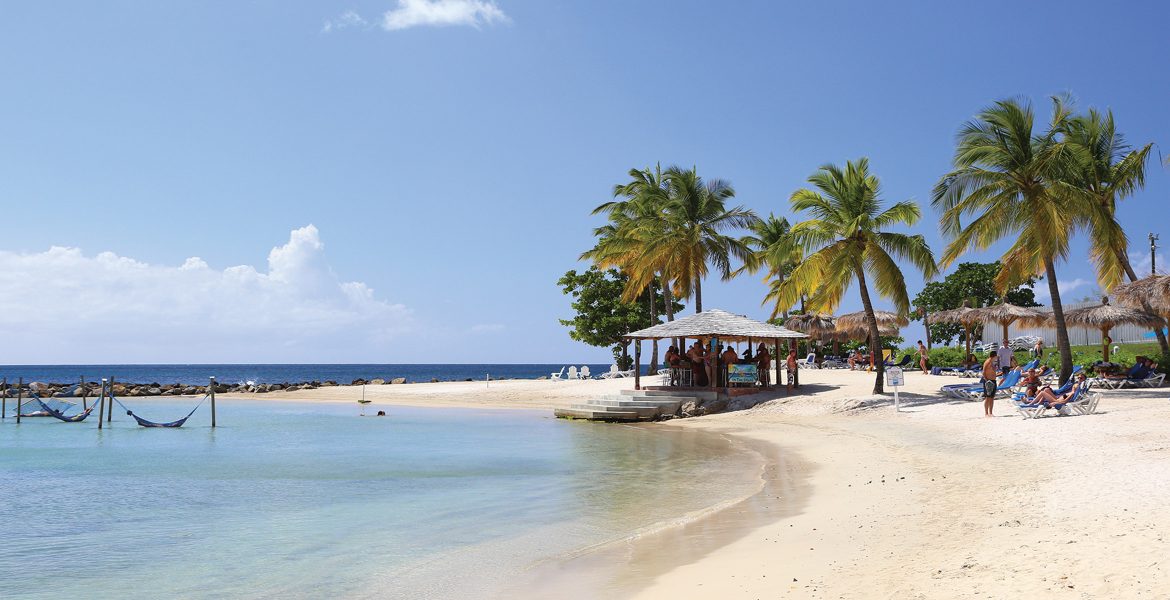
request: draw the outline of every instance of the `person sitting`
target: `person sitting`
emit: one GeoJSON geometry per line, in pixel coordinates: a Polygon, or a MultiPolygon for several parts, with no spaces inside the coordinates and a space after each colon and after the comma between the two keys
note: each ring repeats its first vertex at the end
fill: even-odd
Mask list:
{"type": "Polygon", "coordinates": [[[1049,385],[1039,390],[1035,396],[1030,398],[1030,404],[1039,404],[1049,408],[1061,409],[1072,399],[1076,396],[1081,387],[1085,385],[1086,378],[1082,371],[1076,375],[1075,383],[1066,393],[1057,395],[1049,385]]]}
{"type": "Polygon", "coordinates": [[[1104,375],[1103,379],[1120,380],[1137,380],[1146,379],[1152,373],[1152,369],[1147,363],[1148,358],[1140,356],[1135,359],[1135,364],[1123,375],[1120,374],[1104,375]]]}
{"type": "Polygon", "coordinates": [[[1021,384],[1026,387],[1025,395],[1028,397],[1035,397],[1039,391],[1041,384],[1041,379],[1036,369],[1029,369],[1029,370],[1025,377],[1022,379],[1021,384]]]}

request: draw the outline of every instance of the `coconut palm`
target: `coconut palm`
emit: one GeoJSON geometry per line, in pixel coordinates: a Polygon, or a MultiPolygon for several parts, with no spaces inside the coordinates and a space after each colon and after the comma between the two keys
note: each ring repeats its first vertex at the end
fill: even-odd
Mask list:
{"type": "Polygon", "coordinates": [[[1058,134],[1066,128],[1069,111],[1062,99],[1054,97],[1052,118],[1048,130],[1041,133],[1034,132],[1034,114],[1029,101],[1013,99],[998,101],[960,129],[951,172],[945,175],[934,188],[933,205],[942,212],[940,220],[943,233],[951,239],[942,257],[942,266],[950,265],[967,250],[984,250],[1005,237],[1015,240],[1001,259],[1002,268],[995,283],[1001,293],[1031,276],[1043,274],[1048,283],[1061,362],[1061,382],[1071,375],[1072,362],[1067,329],[1058,286],[1056,263],[1066,258],[1069,251],[1069,232],[1076,228],[1080,214],[1085,214],[1087,208],[1079,196],[1055,192],[1054,187],[1070,157],[1069,146],[1058,143],[1058,134]]]}
{"type": "Polygon", "coordinates": [[[745,241],[727,233],[739,229],[751,228],[759,219],[754,212],[741,206],[726,208],[727,201],[734,197],[735,193],[730,183],[720,180],[704,181],[693,168],[688,170],[670,166],[664,176],[667,199],[664,205],[664,219],[654,231],[648,228],[642,232],[647,236],[643,254],[635,262],[646,265],[666,265],[673,280],[675,291],[694,299],[696,312],[702,312],[702,279],[708,274],[710,266],[714,266],[724,280],[732,277],[731,260],[752,261],[752,250],[745,241]]]}
{"type": "MultiPolygon", "coordinates": [[[[1110,290],[1128,277],[1131,282],[1139,279],[1128,258],[1128,241],[1123,229],[1116,219],[1116,204],[1144,186],[1146,165],[1152,148],[1152,143],[1136,149],[1126,143],[1123,135],[1117,132],[1112,111],[1103,113],[1091,108],[1086,114],[1074,116],[1067,121],[1064,128],[1064,143],[1072,147],[1066,169],[1056,186],[1063,193],[1083,196],[1092,210],[1083,216],[1085,225],[1091,232],[1090,253],[1102,289],[1110,290]]],[[[1164,353],[1170,351],[1166,337],[1159,327],[1155,334],[1164,353]]]]}
{"type": "MultiPolygon", "coordinates": [[[[751,233],[742,239],[754,250],[751,257],[739,271],[754,273],[766,267],[767,271],[765,282],[769,284],[770,288],[774,288],[782,283],[801,260],[802,254],[800,247],[793,243],[790,233],[791,228],[787,219],[770,214],[767,218],[758,221],[751,229],[751,233]]],[[[770,318],[775,318],[782,313],[787,320],[787,309],[775,305],[770,318]]]]}
{"type": "MultiPolygon", "coordinates": [[[[871,348],[879,348],[881,335],[870,293],[870,281],[882,297],[891,300],[900,314],[907,315],[910,305],[903,274],[895,259],[911,262],[927,278],[935,276],[937,270],[933,255],[923,237],[885,231],[893,225],[914,225],[922,216],[916,202],[902,201],[883,209],[878,178],[869,172],[867,157],[854,162],[847,162],[844,168],[832,164],[823,166],[808,179],[815,189],[799,189],[791,195],[790,202],[795,212],[808,212],[812,218],[793,225],[789,234],[806,255],[785,281],[771,290],[767,298],[782,307],[789,307],[806,294],[810,311],[832,312],[838,307],[846,290],[856,280],[866,317],[871,348]]],[[[884,366],[878,360],[874,390],[876,394],[883,393],[884,366]]]]}

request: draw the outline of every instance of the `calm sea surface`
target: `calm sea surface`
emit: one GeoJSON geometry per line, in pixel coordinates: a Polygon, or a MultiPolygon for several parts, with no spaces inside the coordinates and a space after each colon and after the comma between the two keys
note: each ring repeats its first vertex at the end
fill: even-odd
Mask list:
{"type": "MultiPolygon", "coordinates": [[[[90,381],[113,377],[119,381],[137,383],[181,383],[191,385],[206,385],[210,376],[216,376],[219,382],[230,384],[250,381],[258,383],[276,383],[331,380],[346,384],[356,379],[391,378],[403,377],[412,382],[428,382],[435,378],[444,381],[472,379],[482,380],[489,375],[494,378],[535,378],[559,371],[567,364],[191,364],[153,364],[149,365],[0,365],[0,376],[14,382],[21,376],[25,381],[60,382],[76,382],[83,376],[90,381]]],[[[591,374],[595,376],[609,370],[610,365],[589,364],[591,374]]]]}
{"type": "MultiPolygon", "coordinates": [[[[142,429],[118,412],[111,427],[99,432],[95,419],[75,425],[42,418],[0,422],[0,579],[4,598],[72,598],[183,597],[189,598],[486,597],[544,562],[751,491],[755,480],[756,459],[723,439],[697,433],[555,420],[543,412],[366,407],[366,414],[387,408],[388,417],[361,417],[357,406],[234,400],[218,404],[218,428],[211,430],[206,405],[181,430],[142,429]]],[[[135,399],[134,410],[155,421],[177,418],[189,411],[191,399],[135,399]]]]}

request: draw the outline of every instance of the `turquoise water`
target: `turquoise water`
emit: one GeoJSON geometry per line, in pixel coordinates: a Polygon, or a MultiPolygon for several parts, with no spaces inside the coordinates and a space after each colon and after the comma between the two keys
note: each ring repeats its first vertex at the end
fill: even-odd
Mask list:
{"type": "MultiPolygon", "coordinates": [[[[753,489],[755,462],[722,439],[694,433],[554,420],[546,413],[385,407],[388,417],[360,417],[357,406],[221,400],[218,409],[219,428],[211,430],[206,406],[181,430],[138,429],[120,412],[110,428],[97,431],[95,419],[76,425],[43,418],[0,424],[0,573],[4,597],[38,598],[194,597],[198,598],[485,597],[541,564],[753,489]]],[[[136,411],[151,420],[169,420],[187,413],[190,399],[138,401],[136,411]]]]}

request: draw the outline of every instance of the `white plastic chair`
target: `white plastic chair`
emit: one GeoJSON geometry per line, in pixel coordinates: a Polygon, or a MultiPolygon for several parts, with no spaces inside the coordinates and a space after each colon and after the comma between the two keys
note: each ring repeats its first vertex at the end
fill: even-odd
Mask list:
{"type": "Polygon", "coordinates": [[[620,372],[616,364],[611,364],[609,371],[598,376],[599,379],[610,379],[620,377],[620,372]]]}
{"type": "Polygon", "coordinates": [[[585,365],[580,368],[579,378],[583,380],[590,379],[590,371],[589,366],[585,365]]]}
{"type": "Polygon", "coordinates": [[[574,380],[579,378],[577,368],[576,366],[569,366],[567,372],[566,379],[570,380],[574,380]]]}
{"type": "Polygon", "coordinates": [[[561,380],[565,373],[566,367],[562,367],[561,372],[554,372],[550,374],[550,380],[561,380]]]}

